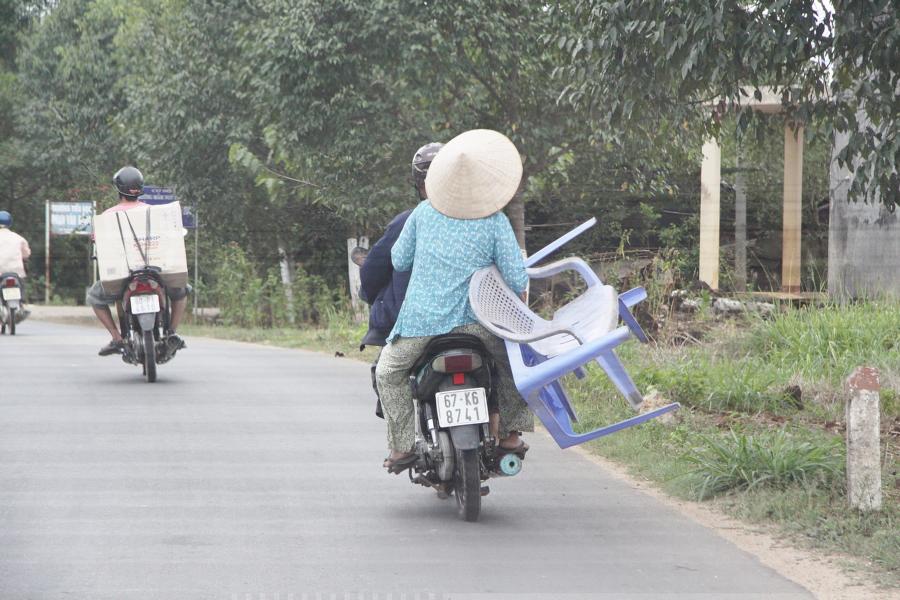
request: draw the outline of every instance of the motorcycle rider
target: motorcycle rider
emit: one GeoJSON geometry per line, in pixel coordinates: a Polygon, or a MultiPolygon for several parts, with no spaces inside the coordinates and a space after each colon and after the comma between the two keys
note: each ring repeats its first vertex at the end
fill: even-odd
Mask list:
{"type": "Polygon", "coordinates": [[[477,323],[468,301],[468,286],[472,273],[495,263],[510,288],[524,295],[528,279],[520,250],[508,219],[501,211],[518,189],[522,172],[521,158],[512,142],[500,133],[488,130],[474,130],[459,135],[444,146],[431,163],[425,181],[427,196],[411,213],[391,252],[393,268],[401,272],[412,268],[409,286],[395,325],[389,334],[376,369],[376,379],[385,415],[390,453],[383,465],[391,472],[399,472],[415,463],[412,393],[407,380],[410,369],[433,337],[450,332],[471,334],[479,337],[493,356],[498,370],[497,384],[500,412],[500,449],[523,454],[528,448],[519,438],[520,431],[533,431],[533,417],[515,386],[503,342],[477,323]]]}
{"type": "MultiPolygon", "coordinates": [[[[123,353],[124,342],[112,316],[110,305],[121,301],[124,291],[117,294],[107,293],[98,280],[88,291],[87,299],[97,317],[111,335],[111,341],[100,349],[99,355],[104,356],[123,353]]],[[[119,203],[103,212],[103,214],[149,206],[138,199],[142,195],[144,182],[142,173],[134,166],[125,166],[114,174],[113,182],[118,192],[119,203]]],[[[175,288],[166,286],[166,292],[171,302],[171,313],[170,328],[166,337],[166,348],[171,354],[186,347],[184,341],[176,334],[176,330],[182,319],[186,309],[188,288],[175,288]]]]}
{"type": "MultiPolygon", "coordinates": [[[[386,343],[385,338],[394,326],[405,296],[411,272],[395,270],[391,262],[391,250],[413,208],[398,213],[388,225],[383,235],[370,249],[360,270],[360,298],[370,305],[369,327],[361,343],[361,350],[367,345],[383,347],[386,343]]],[[[419,201],[426,199],[425,179],[429,166],[443,144],[434,141],[419,148],[413,156],[411,164],[411,179],[419,201]]],[[[375,415],[383,419],[381,403],[377,401],[375,415]]],[[[372,366],[374,379],[374,370],[378,360],[377,356],[372,366]]]]}
{"type": "MultiPolygon", "coordinates": [[[[391,262],[391,250],[413,209],[411,208],[398,214],[388,225],[383,235],[371,248],[360,270],[361,285],[360,297],[370,305],[369,328],[361,343],[363,345],[384,346],[386,337],[393,327],[404,299],[411,272],[395,270],[391,262]]],[[[411,165],[413,184],[420,202],[426,199],[425,179],[429,166],[443,144],[434,141],[419,148],[414,155],[411,165]]]]}
{"type": "MultiPolygon", "coordinates": [[[[23,298],[24,296],[24,280],[26,276],[25,261],[31,256],[31,250],[26,239],[10,229],[12,224],[12,215],[3,209],[0,213],[0,274],[13,273],[19,277],[23,298]]],[[[23,310],[22,318],[26,317],[28,312],[23,310]]]]}

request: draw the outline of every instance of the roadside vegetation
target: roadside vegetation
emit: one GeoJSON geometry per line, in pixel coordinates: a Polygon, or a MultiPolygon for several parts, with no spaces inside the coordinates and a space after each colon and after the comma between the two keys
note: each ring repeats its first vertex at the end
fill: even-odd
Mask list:
{"type": "MultiPolygon", "coordinates": [[[[774,525],[797,543],[856,556],[884,575],[885,584],[900,584],[900,475],[897,468],[900,451],[900,347],[900,305],[888,302],[869,302],[850,305],[795,308],[783,307],[770,319],[750,315],[715,323],[710,315],[694,317],[707,320],[704,339],[675,344],[662,331],[657,343],[645,346],[630,342],[620,353],[639,387],[656,397],[654,403],[678,401],[683,407],[670,424],[654,422],[590,443],[592,451],[628,466],[633,473],[652,480],[670,493],[683,498],[710,501],[729,514],[753,523],[774,525]],[[844,379],[859,365],[879,367],[881,374],[883,511],[865,515],[849,508],[845,491],[844,379]]],[[[589,369],[587,378],[570,384],[585,429],[626,417],[630,413],[600,369],[589,369]]]]}
{"type": "MultiPolygon", "coordinates": [[[[631,342],[621,347],[620,356],[651,403],[678,401],[683,407],[669,424],[656,421],[589,443],[589,450],[626,466],[633,474],[653,481],[671,495],[709,503],[728,514],[748,522],[772,527],[799,544],[858,557],[888,585],[900,584],[900,474],[900,342],[900,306],[888,301],[796,308],[782,306],[768,319],[754,314],[725,318],[714,316],[705,299],[697,313],[672,317],[649,346],[631,342]],[[850,509],[846,499],[843,425],[844,379],[859,365],[877,366],[881,373],[883,511],[866,515],[850,509]],[[698,336],[687,341],[683,333],[686,328],[698,336]]],[[[353,324],[347,310],[331,307],[317,324],[261,328],[226,325],[191,325],[185,333],[320,351],[367,361],[375,357],[373,348],[361,353],[357,346],[366,326],[353,324]]],[[[586,379],[567,381],[580,417],[580,427],[588,429],[630,416],[630,411],[600,369],[588,367],[586,379]]]]}

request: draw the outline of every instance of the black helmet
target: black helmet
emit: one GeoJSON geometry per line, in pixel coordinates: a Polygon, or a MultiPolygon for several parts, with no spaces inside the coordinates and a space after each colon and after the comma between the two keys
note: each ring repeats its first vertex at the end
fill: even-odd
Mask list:
{"type": "Polygon", "coordinates": [[[425,145],[418,149],[413,157],[411,166],[413,183],[417,190],[424,184],[425,179],[429,166],[438,152],[443,147],[442,143],[433,142],[425,145]]]}
{"type": "Polygon", "coordinates": [[[120,169],[113,177],[113,182],[120,195],[130,198],[137,199],[143,192],[143,187],[144,181],[143,176],[137,168],[131,166],[127,166],[120,169]]]}

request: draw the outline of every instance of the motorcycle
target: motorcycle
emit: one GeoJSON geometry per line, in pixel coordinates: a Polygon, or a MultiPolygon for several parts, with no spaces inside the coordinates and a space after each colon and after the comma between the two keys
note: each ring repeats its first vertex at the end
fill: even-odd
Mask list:
{"type": "Polygon", "coordinates": [[[8,327],[10,335],[15,335],[17,322],[22,320],[24,316],[22,312],[22,284],[17,274],[13,273],[4,273],[0,275],[0,334],[6,333],[8,327]]]}
{"type": "Polygon", "coordinates": [[[491,477],[516,475],[522,470],[522,456],[499,448],[498,440],[499,410],[494,386],[495,368],[490,355],[479,338],[471,335],[451,333],[433,338],[412,370],[409,381],[412,391],[414,407],[415,441],[414,449],[417,459],[409,471],[410,482],[435,489],[439,497],[445,499],[452,493],[456,499],[458,517],[472,523],[479,518],[482,497],[488,495],[490,489],[481,483],[491,477]]]}
{"type": "Polygon", "coordinates": [[[121,302],[117,304],[121,336],[125,343],[125,348],[122,354],[123,362],[141,366],[147,382],[151,383],[157,380],[157,365],[167,362],[175,355],[167,349],[165,333],[170,329],[171,306],[158,268],[152,266],[131,271],[121,302]]]}

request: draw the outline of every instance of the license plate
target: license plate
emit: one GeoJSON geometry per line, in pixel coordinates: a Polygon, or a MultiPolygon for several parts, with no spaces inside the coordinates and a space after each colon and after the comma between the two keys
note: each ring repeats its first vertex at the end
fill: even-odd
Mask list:
{"type": "Polygon", "coordinates": [[[143,295],[133,296],[130,298],[131,308],[131,312],[136,315],[159,312],[160,308],[159,299],[157,295],[153,294],[151,295],[143,295]]]}
{"type": "Polygon", "coordinates": [[[484,423],[488,421],[488,411],[485,388],[472,388],[439,392],[435,395],[438,420],[441,427],[452,427],[462,425],[484,423]]]}
{"type": "Polygon", "coordinates": [[[0,294],[2,294],[3,299],[7,301],[14,300],[21,300],[21,291],[17,286],[12,288],[0,288],[0,294]]]}

